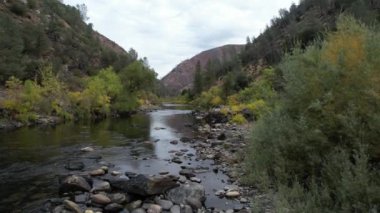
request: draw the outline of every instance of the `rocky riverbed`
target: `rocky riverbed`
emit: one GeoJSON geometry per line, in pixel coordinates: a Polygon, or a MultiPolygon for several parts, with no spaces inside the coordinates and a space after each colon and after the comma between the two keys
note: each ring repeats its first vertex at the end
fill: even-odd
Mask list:
{"type": "MultiPolygon", "coordinates": [[[[196,113],[191,116],[186,113],[191,111],[175,110],[159,110],[148,115],[148,124],[144,121],[142,126],[136,126],[136,120],[121,124],[118,128],[136,128],[142,131],[138,135],[146,135],[147,128],[150,136],[145,139],[122,139],[126,136],[112,133],[109,140],[114,141],[109,147],[94,145],[94,141],[84,146],[70,146],[63,160],[53,159],[55,170],[51,170],[53,164],[47,163],[46,167],[53,173],[58,184],[53,186],[54,192],[51,197],[45,197],[38,208],[29,209],[29,212],[152,212],[250,212],[251,207],[250,200],[255,193],[254,189],[240,186],[240,177],[244,174],[239,170],[241,158],[239,154],[246,146],[245,142],[248,126],[236,126],[213,118],[211,123],[208,114],[196,113]]],[[[104,144],[105,137],[103,132],[99,139],[104,144]]],[[[77,133],[70,136],[71,141],[76,138],[77,133]]],[[[83,142],[83,131],[78,133],[83,142]]]]}

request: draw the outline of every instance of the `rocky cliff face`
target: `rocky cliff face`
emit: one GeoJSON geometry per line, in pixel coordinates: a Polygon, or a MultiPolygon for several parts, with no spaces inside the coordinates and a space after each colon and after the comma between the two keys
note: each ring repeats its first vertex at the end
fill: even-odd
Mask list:
{"type": "Polygon", "coordinates": [[[178,94],[184,89],[191,88],[193,83],[196,65],[199,60],[200,63],[203,70],[209,61],[215,60],[219,60],[221,62],[227,61],[241,52],[245,45],[224,45],[226,46],[219,47],[204,51],[191,58],[184,61],[179,64],[168,74],[161,80],[163,84],[171,94],[178,94]]]}

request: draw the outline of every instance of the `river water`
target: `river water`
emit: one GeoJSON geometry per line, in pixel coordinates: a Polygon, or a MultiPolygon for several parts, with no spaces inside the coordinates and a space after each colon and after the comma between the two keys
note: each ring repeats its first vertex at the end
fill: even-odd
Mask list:
{"type": "Polygon", "coordinates": [[[218,198],[214,194],[216,190],[223,189],[227,184],[228,177],[221,173],[212,173],[213,161],[196,161],[196,151],[189,145],[180,142],[176,145],[172,145],[169,141],[178,140],[182,137],[194,138],[195,134],[190,124],[194,123],[190,110],[181,109],[174,105],[166,105],[165,109],[143,114],[138,114],[126,119],[108,119],[100,122],[87,124],[79,123],[62,124],[54,127],[42,127],[24,128],[9,132],[0,132],[0,212],[35,212],[49,198],[58,197],[58,175],[70,173],[65,168],[68,162],[83,162],[85,166],[85,171],[97,168],[102,164],[110,165],[112,171],[131,172],[146,174],[156,174],[166,171],[177,176],[181,165],[210,168],[205,172],[197,174],[205,187],[207,198],[205,203],[206,207],[215,207],[219,209],[226,209],[238,204],[236,201],[218,198]],[[183,164],[177,164],[169,161],[174,155],[169,151],[187,149],[194,157],[183,158],[183,164]],[[80,149],[89,146],[95,148],[94,152],[83,154],[80,149]]]}

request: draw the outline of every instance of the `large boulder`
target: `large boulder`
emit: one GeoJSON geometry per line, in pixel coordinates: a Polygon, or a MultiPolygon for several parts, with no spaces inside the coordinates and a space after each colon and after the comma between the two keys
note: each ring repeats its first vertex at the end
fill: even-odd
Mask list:
{"type": "Polygon", "coordinates": [[[73,175],[72,175],[67,177],[61,182],[60,187],[59,189],[60,193],[70,192],[81,191],[87,192],[91,190],[91,186],[90,185],[86,180],[85,178],[79,176],[73,175]]]}
{"type": "Polygon", "coordinates": [[[202,208],[202,205],[206,198],[205,193],[205,188],[201,184],[190,182],[190,183],[183,185],[180,186],[172,189],[167,192],[167,199],[171,201],[175,204],[185,204],[189,205],[193,208],[197,209],[202,208]]]}
{"type": "Polygon", "coordinates": [[[143,196],[148,196],[152,195],[161,194],[165,192],[170,189],[178,186],[177,181],[178,177],[170,175],[164,176],[153,176],[139,175],[127,181],[123,184],[118,186],[120,189],[132,194],[135,194],[143,196]]]}

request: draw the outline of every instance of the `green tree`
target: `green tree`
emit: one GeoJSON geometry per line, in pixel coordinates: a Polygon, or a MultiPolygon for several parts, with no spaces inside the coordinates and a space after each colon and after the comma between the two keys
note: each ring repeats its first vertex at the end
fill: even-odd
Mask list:
{"type": "Polygon", "coordinates": [[[196,65],[195,73],[194,75],[193,90],[195,95],[200,95],[203,90],[203,84],[202,80],[201,65],[199,60],[196,65]]]}

